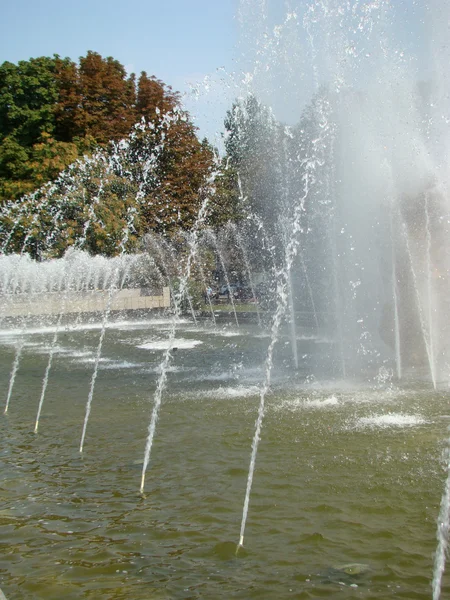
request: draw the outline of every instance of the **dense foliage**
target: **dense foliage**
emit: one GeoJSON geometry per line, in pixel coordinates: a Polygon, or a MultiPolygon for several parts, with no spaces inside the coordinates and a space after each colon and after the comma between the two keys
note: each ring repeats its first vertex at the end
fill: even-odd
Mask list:
{"type": "Polygon", "coordinates": [[[0,161],[1,247],[2,251],[29,252],[34,256],[62,254],[69,245],[76,245],[93,253],[113,254],[135,248],[143,234],[151,231],[171,235],[178,230],[190,228],[207,193],[210,201],[208,224],[216,226],[237,215],[237,193],[235,179],[220,165],[207,141],[200,142],[188,114],[182,109],[178,95],[160,81],[143,72],[137,80],[117,61],[89,51],[77,64],[68,59],[42,57],[14,64],[5,62],[0,67],[0,161]]]}
{"type": "Polygon", "coordinates": [[[317,110],[313,107],[297,127],[286,128],[252,95],[236,101],[226,115],[224,141],[225,155],[220,159],[206,140],[201,142],[187,112],[182,108],[178,94],[160,81],[143,72],[138,79],[113,58],[106,58],[89,51],[78,63],[57,56],[36,58],[14,64],[6,62],[0,65],[0,252],[27,252],[36,257],[61,256],[71,245],[95,254],[113,255],[136,250],[147,232],[173,237],[191,229],[204,202],[208,204],[204,224],[217,232],[228,223],[244,222],[255,269],[265,270],[284,261],[277,240],[284,235],[294,201],[289,195],[302,193],[303,157],[311,153],[305,145],[315,137],[306,131],[315,125],[317,110]]]}
{"type": "MultiPolygon", "coordinates": [[[[104,147],[111,141],[117,141],[128,135],[133,125],[143,117],[152,120],[179,105],[179,98],[172,90],[154,77],[148,77],[144,71],[137,82],[134,74],[128,76],[124,67],[111,57],[105,59],[95,52],[88,52],[86,56],[81,58],[78,65],[69,59],[41,57],[20,62],[16,65],[6,62],[0,65],[0,201],[15,199],[37,188],[44,182],[54,178],[60,171],[73,162],[76,157],[91,151],[99,145],[104,147]]],[[[192,126],[187,135],[195,137],[192,126]]]]}

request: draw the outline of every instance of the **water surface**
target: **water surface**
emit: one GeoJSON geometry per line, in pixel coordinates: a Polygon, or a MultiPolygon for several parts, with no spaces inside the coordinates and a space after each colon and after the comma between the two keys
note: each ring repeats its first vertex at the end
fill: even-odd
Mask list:
{"type": "MultiPolygon", "coordinates": [[[[443,460],[449,421],[448,388],[434,392],[426,382],[395,384],[387,378],[373,378],[369,383],[306,379],[314,353],[323,353],[324,340],[305,339],[298,342],[303,366],[297,375],[288,360],[289,341],[281,340],[259,448],[243,550],[236,556],[251,444],[259,401],[258,391],[268,340],[255,325],[214,330],[205,325],[183,324],[163,400],[147,476],[145,498],[138,494],[146,436],[168,323],[121,323],[107,330],[82,458],[78,450],[99,332],[95,327],[60,331],[37,436],[32,432],[53,333],[51,327],[28,333],[8,413],[0,418],[0,529],[3,549],[0,558],[0,585],[8,599],[150,599],[307,598],[430,599],[436,536],[436,521],[446,473],[443,460]],[[361,574],[349,575],[336,568],[351,562],[368,565],[361,574]]],[[[1,372],[6,393],[16,340],[23,334],[18,331],[0,337],[1,372]]],[[[444,576],[442,598],[450,593],[449,577],[444,576]]]]}

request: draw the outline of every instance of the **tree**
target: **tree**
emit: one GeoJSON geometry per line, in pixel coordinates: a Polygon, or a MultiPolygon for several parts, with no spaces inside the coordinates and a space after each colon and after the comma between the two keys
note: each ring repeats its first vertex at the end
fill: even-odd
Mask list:
{"type": "Polygon", "coordinates": [[[29,179],[29,169],[28,165],[29,159],[29,152],[12,136],[5,136],[0,144],[0,198],[8,199],[9,198],[16,198],[32,190],[34,185],[29,179]]]}
{"type": "MultiPolygon", "coordinates": [[[[4,202],[34,190],[50,177],[54,179],[67,165],[67,160],[77,158],[72,150],[77,149],[78,156],[93,153],[98,146],[106,147],[111,141],[119,141],[129,134],[134,124],[142,118],[157,125],[166,115],[180,108],[180,96],[159,80],[142,72],[137,85],[134,74],[128,76],[124,67],[111,57],[103,58],[100,54],[89,51],[86,56],[80,58],[79,65],[67,58],[63,59],[56,55],[52,58],[43,57],[20,62],[17,66],[6,61],[0,68],[0,201],[4,202]],[[37,156],[44,151],[46,160],[40,171],[37,156]],[[52,167],[49,171],[49,153],[55,150],[61,155],[53,154],[52,167]]],[[[186,112],[183,118],[176,118],[169,135],[171,142],[165,144],[165,174],[171,173],[172,193],[181,193],[184,197],[189,182],[176,177],[171,165],[180,163],[180,152],[187,151],[186,160],[191,156],[193,168],[199,159],[205,155],[186,112]],[[179,135],[181,140],[177,147],[175,137],[179,135]]],[[[198,179],[194,169],[192,183],[195,188],[198,179]]]]}
{"type": "Polygon", "coordinates": [[[126,136],[137,119],[135,108],[135,77],[133,73],[128,78],[125,69],[119,62],[111,57],[104,59],[97,53],[89,51],[86,57],[81,57],[78,73],[78,83],[80,104],[74,112],[73,119],[79,135],[90,135],[100,144],[105,144],[112,140],[117,140],[126,136]]]}
{"type": "Polygon", "coordinates": [[[143,70],[138,81],[136,104],[137,115],[144,117],[148,120],[158,119],[158,115],[166,113],[180,104],[179,94],[173,92],[171,88],[166,86],[159,80],[154,77],[148,77],[147,73],[143,70]]]}
{"type": "Polygon", "coordinates": [[[284,130],[272,115],[271,111],[258,102],[255,96],[250,94],[243,100],[236,100],[227,114],[225,121],[225,138],[226,160],[236,181],[234,188],[238,187],[241,210],[259,222],[258,230],[262,226],[264,235],[270,242],[279,236],[279,220],[282,213],[282,201],[284,192],[282,163],[283,157],[284,130]]]}
{"type": "Polygon", "coordinates": [[[55,63],[55,77],[58,91],[58,95],[54,110],[55,118],[56,122],[55,127],[55,135],[58,140],[66,142],[71,142],[79,139],[85,135],[84,131],[80,129],[78,122],[79,118],[78,115],[82,100],[82,95],[77,64],[69,59],[61,59],[58,57],[55,63]]]}
{"type": "MultiPolygon", "coordinates": [[[[5,251],[26,252],[41,256],[60,256],[71,245],[96,253],[111,255],[136,249],[142,235],[152,231],[168,236],[176,235],[181,229],[189,229],[196,221],[199,209],[207,191],[212,164],[211,153],[197,139],[184,111],[178,109],[160,117],[158,123],[141,121],[127,138],[97,151],[93,156],[78,160],[59,175],[53,184],[49,184],[17,201],[6,205],[0,215],[0,244],[5,251]]],[[[52,148],[56,143],[49,139],[38,150],[47,156],[48,168],[53,167],[52,148]]],[[[67,143],[55,142],[67,148],[67,143]]]]}
{"type": "Polygon", "coordinates": [[[0,146],[0,191],[4,204],[0,217],[0,243],[6,251],[27,251],[37,256],[58,256],[72,244],[92,252],[111,255],[135,248],[142,234],[153,231],[170,237],[193,227],[204,199],[215,200],[215,217],[218,221],[217,198],[211,192],[214,164],[214,152],[206,141],[200,142],[187,112],[181,108],[179,96],[160,81],[142,72],[136,87],[134,75],[127,76],[124,66],[110,57],[103,59],[98,53],[88,52],[78,66],[68,58],[41,59],[53,79],[49,89],[53,91],[43,115],[51,115],[36,128],[36,134],[26,140],[12,127],[5,129],[11,133],[3,136],[0,146]]]}
{"type": "Polygon", "coordinates": [[[54,76],[55,72],[55,59],[42,57],[25,61],[20,61],[17,66],[7,61],[0,66],[0,199],[15,198],[36,188],[38,184],[33,180],[29,163],[33,146],[39,142],[43,133],[52,133],[55,126],[55,119],[53,108],[57,98],[57,88],[54,76]]]}
{"type": "Polygon", "coordinates": [[[74,143],[58,141],[46,132],[43,132],[40,139],[39,143],[33,145],[29,161],[29,171],[33,184],[42,185],[49,181],[56,179],[59,173],[75,161],[78,156],[78,152],[77,147],[74,143]]]}
{"type": "Polygon", "coordinates": [[[207,223],[211,227],[216,230],[231,222],[237,224],[247,215],[245,201],[241,196],[241,191],[239,188],[239,180],[238,173],[235,168],[230,165],[228,159],[224,156],[215,167],[215,176],[214,180],[215,192],[210,199],[207,223]]]}
{"type": "Polygon", "coordinates": [[[139,185],[140,207],[144,230],[157,232],[170,235],[179,229],[189,229],[194,224],[203,199],[202,189],[212,168],[213,154],[209,146],[200,143],[187,113],[178,107],[166,113],[157,113],[156,119],[150,122],[142,121],[142,127],[136,127],[130,142],[129,170],[139,185]]]}
{"type": "Polygon", "coordinates": [[[55,126],[54,106],[57,100],[58,92],[55,77],[55,71],[56,67],[55,58],[40,57],[26,61],[20,61],[17,66],[9,62],[4,62],[0,67],[0,143],[7,137],[12,137],[23,147],[30,148],[38,141],[42,132],[52,133],[55,126]]]}

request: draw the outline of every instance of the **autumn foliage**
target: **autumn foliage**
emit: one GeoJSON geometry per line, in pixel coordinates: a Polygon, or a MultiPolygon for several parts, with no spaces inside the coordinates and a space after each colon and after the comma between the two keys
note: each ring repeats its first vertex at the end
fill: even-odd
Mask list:
{"type": "Polygon", "coordinates": [[[124,67],[111,57],[105,58],[94,52],[89,52],[77,63],[60,57],[31,59],[14,64],[5,62],[0,67],[0,202],[3,206],[0,217],[0,244],[3,251],[26,251],[33,255],[61,255],[69,245],[76,245],[94,253],[112,254],[135,249],[142,235],[151,230],[170,236],[174,230],[191,228],[206,193],[211,193],[211,174],[214,168],[213,150],[206,141],[200,142],[188,114],[182,109],[178,93],[143,71],[137,81],[134,74],[128,75],[124,67]]]}

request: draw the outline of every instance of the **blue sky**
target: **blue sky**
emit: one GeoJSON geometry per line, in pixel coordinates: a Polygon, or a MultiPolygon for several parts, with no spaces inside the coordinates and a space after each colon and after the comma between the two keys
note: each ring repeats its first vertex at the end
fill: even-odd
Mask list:
{"type": "MultiPolygon", "coordinates": [[[[233,73],[240,71],[237,62],[239,0],[81,0],[65,2],[61,0],[5,0],[2,7],[2,25],[0,39],[0,62],[7,60],[15,63],[32,57],[58,55],[76,60],[90,50],[118,59],[130,72],[140,73],[143,69],[150,75],[154,75],[184,94],[184,103],[203,135],[219,145],[220,135],[215,136],[223,127],[224,116],[232,101],[241,91],[238,87],[243,76],[234,77],[233,73]]],[[[398,22],[394,34],[400,46],[406,48],[408,54],[422,55],[426,44],[426,33],[422,23],[425,11],[423,6],[448,4],[450,0],[391,0],[393,8],[398,10],[398,22]]],[[[243,10],[248,12],[245,33],[247,48],[253,46],[263,27],[258,17],[264,4],[262,0],[242,1],[243,10]]],[[[281,6],[297,5],[303,8],[308,4],[306,0],[270,0],[268,14],[276,21],[283,20],[281,6]]],[[[306,91],[305,101],[311,92],[311,85],[304,81],[301,69],[306,73],[310,68],[310,64],[301,64],[307,55],[302,51],[295,82],[306,91]]],[[[302,105],[285,88],[276,101],[285,107],[291,103],[297,119],[302,105]]],[[[361,0],[358,5],[372,7],[378,3],[361,0]]],[[[288,52],[291,56],[295,47],[290,46],[288,52]]],[[[277,68],[282,81],[285,74],[277,68]]],[[[266,77],[263,67],[261,76],[266,77]]]]}
{"type": "Polygon", "coordinates": [[[212,89],[211,82],[223,68],[228,72],[232,71],[237,35],[236,12],[238,0],[91,0],[64,1],[60,0],[6,0],[2,7],[2,25],[0,39],[0,62],[7,60],[15,63],[33,57],[58,55],[76,60],[90,49],[104,56],[111,56],[120,61],[129,70],[138,74],[144,70],[150,75],[154,75],[178,91],[189,92],[189,83],[200,82],[197,96],[190,93],[185,102],[204,134],[212,135],[212,131],[221,127],[228,100],[221,97],[217,89],[212,89]]]}

